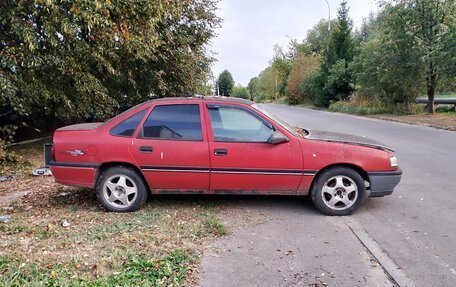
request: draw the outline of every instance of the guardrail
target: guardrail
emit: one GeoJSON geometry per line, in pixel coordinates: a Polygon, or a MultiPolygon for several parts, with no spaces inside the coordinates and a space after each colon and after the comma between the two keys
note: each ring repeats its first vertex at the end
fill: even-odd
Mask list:
{"type": "MultiPolygon", "coordinates": [[[[451,104],[456,105],[456,98],[435,98],[434,101],[435,104],[451,104]]],[[[417,98],[416,101],[418,103],[423,103],[427,104],[428,103],[428,99],[426,98],[417,98]]]]}
{"type": "MultiPolygon", "coordinates": [[[[438,105],[439,104],[453,105],[453,108],[456,112],[456,98],[435,98],[434,100],[434,104],[438,105]]],[[[416,101],[416,103],[423,103],[427,105],[429,101],[428,100],[427,98],[417,98],[416,101]]]]}

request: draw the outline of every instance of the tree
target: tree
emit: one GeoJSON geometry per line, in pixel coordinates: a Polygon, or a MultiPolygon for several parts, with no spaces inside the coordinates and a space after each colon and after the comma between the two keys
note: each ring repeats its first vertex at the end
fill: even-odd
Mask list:
{"type": "Polygon", "coordinates": [[[15,110],[23,115],[44,118],[50,123],[60,118],[64,123],[84,120],[90,113],[102,118],[111,114],[114,106],[128,107],[152,97],[175,96],[194,93],[200,83],[205,82],[213,59],[207,54],[206,45],[215,34],[214,30],[221,22],[215,13],[217,0],[194,0],[172,1],[159,0],[143,1],[124,1],[120,0],[104,1],[28,1],[5,0],[0,2],[0,103],[4,110],[15,110]]]}
{"type": "Polygon", "coordinates": [[[323,60],[320,69],[320,75],[316,79],[315,85],[318,92],[316,99],[316,105],[328,107],[332,100],[338,100],[347,98],[353,89],[350,82],[351,80],[351,74],[348,68],[349,64],[353,59],[355,52],[354,42],[351,31],[352,29],[352,22],[348,15],[349,9],[346,1],[342,1],[338,10],[337,25],[331,37],[328,49],[323,52],[323,60]],[[329,77],[331,73],[334,75],[335,71],[332,66],[337,63],[344,63],[344,67],[343,76],[341,76],[341,71],[339,65],[337,68],[338,77],[332,77],[331,81],[338,80],[341,82],[328,84],[329,77]]]}
{"type": "Polygon", "coordinates": [[[231,96],[233,87],[234,86],[234,82],[233,78],[231,74],[228,70],[224,70],[219,76],[217,80],[217,84],[219,91],[220,95],[225,96],[231,96]]]}
{"type": "Polygon", "coordinates": [[[434,113],[434,101],[435,93],[441,78],[446,76],[450,76],[454,77],[456,73],[456,2],[453,0],[397,0],[393,1],[384,1],[383,5],[388,13],[388,18],[386,19],[391,27],[404,26],[406,33],[412,35],[411,41],[419,53],[413,61],[420,62],[425,73],[424,77],[428,99],[429,100],[428,111],[430,114],[434,113]]]}
{"type": "Polygon", "coordinates": [[[259,74],[257,83],[258,97],[255,101],[259,101],[272,100],[276,99],[278,91],[277,82],[277,76],[278,78],[277,71],[271,66],[270,66],[264,70],[259,74]]]}
{"type": "MultiPolygon", "coordinates": [[[[307,32],[305,40],[305,44],[311,52],[313,54],[317,55],[321,55],[327,49],[328,41],[328,20],[322,19],[309,30],[307,32]]],[[[337,20],[331,20],[331,34],[333,34],[337,25],[337,20]]]]}
{"type": "Polygon", "coordinates": [[[250,94],[248,89],[247,88],[240,85],[237,85],[233,87],[232,94],[233,97],[241,98],[246,99],[250,99],[250,94]]]}
{"type": "Polygon", "coordinates": [[[252,77],[249,82],[247,87],[249,91],[250,97],[252,98],[249,98],[253,101],[259,96],[258,85],[258,77],[252,77]]]}
{"type": "Polygon", "coordinates": [[[287,87],[286,92],[289,104],[296,104],[301,102],[306,99],[312,101],[314,96],[312,92],[308,88],[313,74],[318,68],[320,58],[306,55],[299,55],[297,59],[293,61],[292,68],[287,80],[287,87]]]}

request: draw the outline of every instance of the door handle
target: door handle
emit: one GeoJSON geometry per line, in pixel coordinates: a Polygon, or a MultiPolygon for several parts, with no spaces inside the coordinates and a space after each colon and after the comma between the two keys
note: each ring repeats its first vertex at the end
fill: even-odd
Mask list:
{"type": "Polygon", "coordinates": [[[214,149],[214,155],[217,156],[226,156],[228,153],[227,149],[214,149]]]}
{"type": "Polygon", "coordinates": [[[140,152],[143,153],[151,153],[153,152],[153,148],[150,146],[140,146],[139,149],[140,152]]]}

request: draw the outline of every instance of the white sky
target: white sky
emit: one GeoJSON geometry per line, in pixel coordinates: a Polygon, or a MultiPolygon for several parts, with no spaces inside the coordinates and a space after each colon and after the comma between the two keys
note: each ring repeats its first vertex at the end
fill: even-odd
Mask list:
{"type": "MultiPolygon", "coordinates": [[[[247,85],[250,79],[268,66],[268,61],[273,57],[273,47],[276,43],[286,48],[290,41],[289,37],[296,39],[300,42],[304,39],[307,31],[322,18],[328,19],[328,8],[325,0],[220,0],[218,15],[223,19],[222,28],[217,30],[218,36],[214,39],[210,48],[215,54],[217,61],[212,68],[215,78],[226,68],[231,72],[236,83],[247,85]]],[[[370,11],[376,12],[377,6],[374,0],[348,0],[349,14],[352,19],[355,27],[359,27],[363,17],[367,17],[370,11]]],[[[331,12],[331,18],[336,18],[340,0],[329,0],[331,12]]]]}

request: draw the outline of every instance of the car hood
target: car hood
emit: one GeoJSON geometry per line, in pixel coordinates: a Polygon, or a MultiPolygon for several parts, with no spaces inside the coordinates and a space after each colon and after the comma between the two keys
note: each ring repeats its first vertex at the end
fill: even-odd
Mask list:
{"type": "Polygon", "coordinates": [[[88,123],[76,124],[63,127],[58,129],[57,131],[85,131],[94,130],[98,127],[104,123],[99,122],[95,122],[97,123],[88,123]]]}
{"type": "Polygon", "coordinates": [[[392,148],[386,145],[371,139],[364,137],[340,133],[323,131],[315,130],[307,130],[308,134],[304,137],[309,140],[313,140],[331,142],[336,142],[348,144],[364,146],[381,149],[390,151],[395,152],[392,148]]]}

